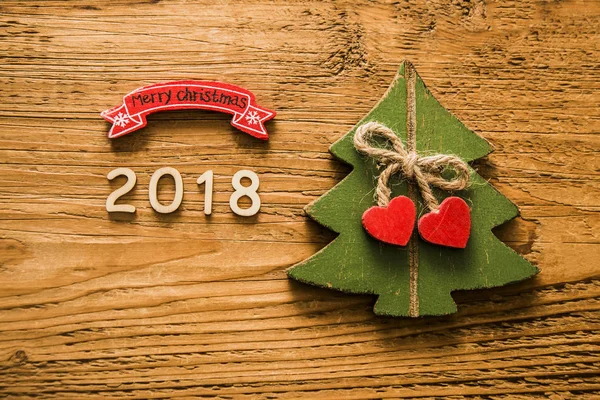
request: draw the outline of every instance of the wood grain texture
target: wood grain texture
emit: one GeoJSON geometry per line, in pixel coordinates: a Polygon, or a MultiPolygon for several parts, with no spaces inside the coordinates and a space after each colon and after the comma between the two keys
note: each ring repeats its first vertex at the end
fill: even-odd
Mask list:
{"type": "MultiPolygon", "coordinates": [[[[261,1],[191,2],[182,0],[44,1],[0,1],[0,316],[0,396],[11,398],[153,398],[209,396],[244,398],[383,398],[595,398],[600,396],[600,157],[600,47],[600,3],[593,0],[538,1],[414,0],[407,2],[338,1],[261,1]],[[497,230],[497,235],[542,270],[534,280],[510,287],[454,295],[460,310],[455,316],[415,320],[378,318],[371,313],[374,299],[320,290],[288,281],[284,269],[314,254],[334,237],[303,215],[302,208],[335,185],[348,173],[326,150],[375,105],[404,58],[410,59],[437,99],[469,127],[490,141],[497,150],[476,165],[480,174],[520,207],[521,217],[497,230]],[[126,92],[149,83],[183,79],[225,80],[250,89],[264,106],[279,112],[268,128],[271,138],[267,144],[235,131],[226,115],[199,111],[156,114],[144,130],[110,143],[100,112],[119,103],[126,92]],[[185,186],[183,206],[177,214],[159,215],[150,208],[147,189],[151,173],[164,165],[180,170],[185,186]],[[262,211],[253,218],[236,217],[228,208],[231,175],[244,167],[260,174],[262,211]],[[106,174],[115,167],[130,167],[138,174],[138,185],[125,199],[139,209],[133,217],[108,216],[103,205],[109,193],[124,182],[106,180],[106,174]],[[206,217],[195,179],[209,168],[215,171],[214,215],[206,217]]],[[[159,195],[168,199],[174,188],[166,186],[159,195]]]]}

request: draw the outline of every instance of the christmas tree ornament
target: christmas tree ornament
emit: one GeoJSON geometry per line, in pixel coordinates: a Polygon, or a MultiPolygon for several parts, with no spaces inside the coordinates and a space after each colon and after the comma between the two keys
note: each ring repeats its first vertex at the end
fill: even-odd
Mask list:
{"type": "Polygon", "coordinates": [[[535,267],[496,238],[491,229],[519,215],[517,208],[466,164],[491,152],[489,143],[468,129],[442,106],[427,89],[411,64],[405,61],[384,96],[362,121],[329,148],[333,155],[353,167],[352,172],[337,185],[306,208],[307,214],[317,222],[338,233],[335,239],[312,257],[292,267],[288,272],[290,277],[305,283],[351,293],[377,295],[374,313],[381,315],[404,316],[444,315],[457,311],[451,291],[495,287],[522,280],[532,276],[538,272],[535,267]],[[387,227],[410,233],[405,247],[401,235],[390,238],[387,227]],[[418,229],[407,215],[411,213],[409,203],[413,204],[421,218],[418,229]]]}
{"type": "Polygon", "coordinates": [[[246,89],[228,83],[209,81],[196,81],[190,80],[159,83],[139,88],[124,96],[122,104],[100,113],[104,119],[113,124],[107,136],[112,139],[117,138],[142,128],[147,124],[146,117],[155,112],[171,110],[198,109],[215,111],[232,114],[233,118],[231,124],[238,129],[255,137],[264,140],[268,140],[268,134],[263,123],[275,117],[276,112],[256,105],[255,95],[246,89]]]}

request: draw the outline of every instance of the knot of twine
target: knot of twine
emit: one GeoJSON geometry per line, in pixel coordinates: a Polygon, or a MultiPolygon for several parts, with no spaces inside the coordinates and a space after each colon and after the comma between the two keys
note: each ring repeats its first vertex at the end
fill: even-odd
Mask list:
{"type": "Polygon", "coordinates": [[[377,122],[369,122],[357,128],[354,138],[354,145],[358,152],[375,159],[380,165],[386,167],[379,176],[376,191],[377,202],[379,206],[387,206],[390,200],[391,192],[389,181],[393,175],[401,172],[406,179],[417,183],[422,197],[430,211],[438,210],[439,204],[432,191],[432,186],[444,190],[462,190],[469,185],[470,172],[467,163],[458,157],[453,155],[438,154],[429,156],[421,156],[413,151],[407,151],[401,140],[392,130],[377,122]],[[393,149],[389,149],[373,146],[372,139],[378,136],[385,139],[391,143],[393,149]],[[444,179],[441,175],[446,168],[452,168],[456,174],[451,180],[444,179]]]}

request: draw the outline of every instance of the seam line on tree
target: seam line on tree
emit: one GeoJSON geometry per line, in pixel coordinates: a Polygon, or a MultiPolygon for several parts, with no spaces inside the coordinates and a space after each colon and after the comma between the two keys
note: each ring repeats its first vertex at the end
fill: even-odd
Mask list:
{"type": "MultiPolygon", "coordinates": [[[[405,64],[406,94],[406,110],[407,146],[408,152],[416,152],[416,98],[415,94],[416,78],[416,73],[412,64],[408,60],[405,64]]],[[[408,244],[409,268],[409,315],[416,318],[419,314],[418,279],[418,266],[419,262],[418,247],[418,235],[417,230],[413,228],[413,232],[408,244]]],[[[417,203],[417,189],[413,181],[407,181],[408,189],[408,196],[416,206],[417,203]]]]}

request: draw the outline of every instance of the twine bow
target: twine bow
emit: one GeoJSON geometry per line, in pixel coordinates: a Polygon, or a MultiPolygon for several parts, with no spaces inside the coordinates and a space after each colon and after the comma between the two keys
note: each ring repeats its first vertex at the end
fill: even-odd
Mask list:
{"type": "Polygon", "coordinates": [[[373,158],[381,165],[386,167],[379,176],[376,191],[377,202],[379,206],[387,206],[390,200],[391,192],[389,181],[392,175],[401,172],[406,179],[417,182],[422,198],[430,211],[438,210],[439,204],[432,192],[431,186],[446,190],[462,190],[468,186],[470,173],[467,163],[458,157],[453,155],[438,154],[429,156],[421,156],[414,151],[410,152],[406,150],[401,140],[392,130],[377,122],[369,122],[357,128],[354,138],[354,145],[358,152],[373,158]],[[371,140],[377,136],[386,139],[392,144],[393,150],[373,146],[371,140]],[[449,180],[442,178],[441,173],[447,168],[453,168],[457,175],[449,180]]]}

